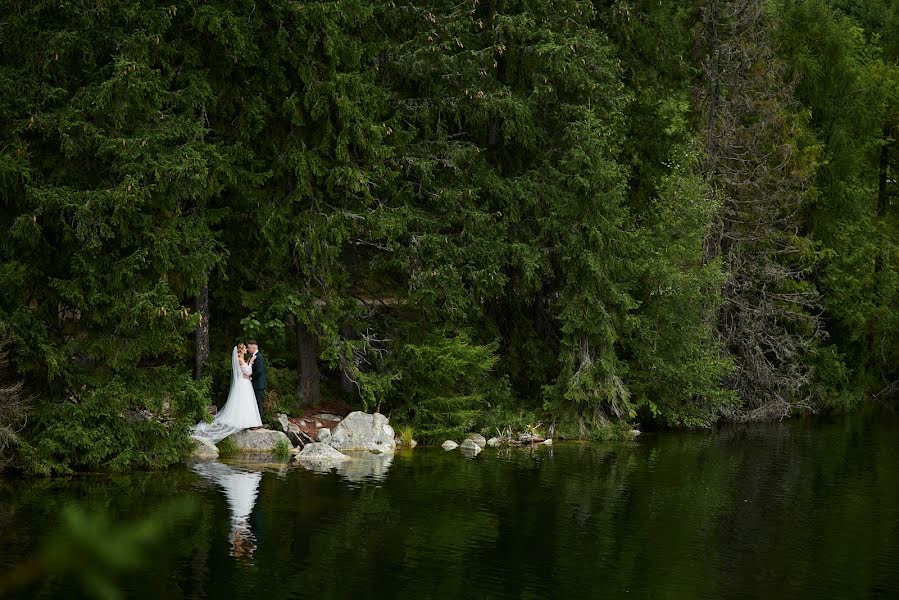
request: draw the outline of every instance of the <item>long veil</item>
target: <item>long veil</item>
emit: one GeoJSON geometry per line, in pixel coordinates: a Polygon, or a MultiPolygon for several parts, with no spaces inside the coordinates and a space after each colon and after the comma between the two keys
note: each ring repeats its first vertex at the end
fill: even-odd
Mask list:
{"type": "Polygon", "coordinates": [[[228,419],[233,407],[229,406],[235,395],[240,374],[237,357],[237,348],[236,344],[232,350],[231,383],[228,398],[225,404],[222,408],[216,415],[213,421],[209,423],[202,421],[195,426],[192,431],[192,437],[216,443],[237,432],[244,428],[230,425],[228,419]]]}

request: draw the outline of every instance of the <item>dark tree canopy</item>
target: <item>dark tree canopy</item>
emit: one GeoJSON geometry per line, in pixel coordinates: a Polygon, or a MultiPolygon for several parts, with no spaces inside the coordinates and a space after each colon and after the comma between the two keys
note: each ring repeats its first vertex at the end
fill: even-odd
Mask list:
{"type": "Polygon", "coordinates": [[[381,411],[430,442],[466,431],[538,424],[570,437],[611,437],[633,427],[708,427],[720,420],[779,418],[799,413],[848,410],[870,395],[887,401],[899,394],[899,252],[896,247],[899,149],[899,7],[887,0],[699,0],[682,4],[644,0],[313,1],[1,2],[0,22],[0,352],[0,463],[39,473],[163,466],[180,460],[190,448],[187,429],[227,395],[228,350],[237,339],[260,338],[269,362],[268,414],[339,399],[358,409],[381,411]]]}

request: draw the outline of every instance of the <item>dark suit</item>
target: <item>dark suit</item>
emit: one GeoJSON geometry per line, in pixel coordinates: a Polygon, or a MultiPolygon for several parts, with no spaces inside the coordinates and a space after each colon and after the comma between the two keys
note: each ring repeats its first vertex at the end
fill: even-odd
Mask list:
{"type": "Polygon", "coordinates": [[[255,362],[253,363],[251,379],[252,385],[261,417],[263,414],[263,402],[266,386],[266,363],[262,352],[258,351],[255,356],[255,362]]]}

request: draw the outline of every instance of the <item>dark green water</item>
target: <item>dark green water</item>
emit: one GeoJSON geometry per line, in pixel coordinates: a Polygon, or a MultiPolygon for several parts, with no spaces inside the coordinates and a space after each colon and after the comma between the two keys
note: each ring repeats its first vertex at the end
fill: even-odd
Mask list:
{"type": "MultiPolygon", "coordinates": [[[[66,504],[125,523],[175,499],[192,498],[197,510],[190,519],[167,528],[138,571],[111,577],[127,598],[649,598],[899,598],[899,420],[894,416],[858,417],[834,423],[799,422],[726,429],[713,433],[645,435],[632,444],[562,444],[530,450],[487,450],[474,460],[438,449],[418,449],[375,464],[357,462],[348,472],[317,474],[297,466],[253,467],[235,465],[199,475],[188,468],[122,477],[86,477],[48,481],[7,480],[0,485],[0,573],[36,555],[55,527],[66,504]],[[244,541],[232,544],[232,511],[222,485],[231,485],[232,502],[251,495],[258,479],[258,495],[247,523],[236,524],[244,541]]],[[[84,566],[76,575],[42,576],[16,596],[39,598],[84,597],[84,566]]]]}

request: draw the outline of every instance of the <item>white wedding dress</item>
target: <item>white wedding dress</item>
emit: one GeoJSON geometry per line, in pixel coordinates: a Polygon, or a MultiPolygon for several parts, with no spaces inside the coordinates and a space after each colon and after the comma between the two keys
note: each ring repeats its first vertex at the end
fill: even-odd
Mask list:
{"type": "Polygon", "coordinates": [[[239,365],[237,358],[237,346],[232,351],[232,373],[230,390],[226,403],[216,415],[211,423],[199,422],[192,432],[192,437],[216,443],[234,433],[249,428],[262,426],[262,422],[251,381],[242,375],[252,375],[252,365],[239,365]]]}

